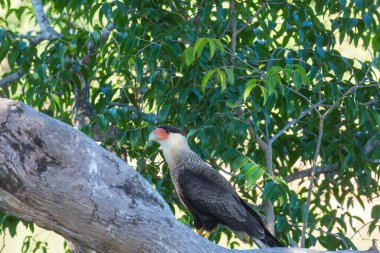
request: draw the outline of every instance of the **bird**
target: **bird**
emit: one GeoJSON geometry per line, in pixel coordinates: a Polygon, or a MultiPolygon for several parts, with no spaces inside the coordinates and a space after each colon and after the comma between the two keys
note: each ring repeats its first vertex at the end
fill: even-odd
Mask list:
{"type": "Polygon", "coordinates": [[[168,165],[170,176],[175,188],[177,194],[180,200],[193,217],[194,226],[198,234],[208,239],[212,231],[220,224],[224,225],[236,234],[236,236],[244,242],[248,242],[249,237],[259,248],[276,247],[284,247],[284,245],[270,233],[260,215],[250,207],[248,203],[239,196],[233,186],[229,183],[227,179],[220,174],[194,152],[190,149],[187,139],[187,135],[185,131],[179,128],[171,126],[159,126],[152,131],[149,135],[149,142],[157,142],[160,144],[164,158],[168,165]]]}

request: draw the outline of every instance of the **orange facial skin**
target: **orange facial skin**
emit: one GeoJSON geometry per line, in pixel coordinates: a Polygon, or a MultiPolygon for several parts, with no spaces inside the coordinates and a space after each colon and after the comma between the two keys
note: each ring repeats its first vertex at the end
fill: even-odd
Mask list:
{"type": "Polygon", "coordinates": [[[164,140],[168,138],[169,134],[170,133],[166,132],[168,131],[162,128],[156,128],[158,129],[154,130],[154,132],[157,138],[157,140],[164,140]]]}

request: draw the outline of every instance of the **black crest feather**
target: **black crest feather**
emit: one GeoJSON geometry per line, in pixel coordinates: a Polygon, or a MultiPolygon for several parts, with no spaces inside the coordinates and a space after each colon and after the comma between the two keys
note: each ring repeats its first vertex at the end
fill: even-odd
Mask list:
{"type": "Polygon", "coordinates": [[[171,126],[160,126],[157,128],[161,128],[164,129],[169,132],[172,133],[178,133],[186,137],[187,135],[187,134],[184,130],[171,126]]]}

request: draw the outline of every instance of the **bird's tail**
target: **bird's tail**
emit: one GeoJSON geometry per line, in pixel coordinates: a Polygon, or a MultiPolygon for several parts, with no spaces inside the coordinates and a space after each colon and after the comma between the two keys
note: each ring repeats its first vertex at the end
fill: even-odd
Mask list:
{"type": "Polygon", "coordinates": [[[274,247],[286,247],[277,239],[276,239],[266,227],[266,225],[262,220],[259,214],[254,210],[245,202],[243,201],[244,205],[245,203],[246,208],[251,214],[254,219],[259,222],[259,223],[262,227],[264,230],[264,234],[265,234],[264,238],[254,238],[253,234],[251,234],[252,236],[253,241],[261,248],[274,247]]]}
{"type": "Polygon", "coordinates": [[[261,242],[267,246],[268,247],[286,247],[277,239],[266,229],[265,230],[265,236],[262,240],[261,238],[261,242]]]}

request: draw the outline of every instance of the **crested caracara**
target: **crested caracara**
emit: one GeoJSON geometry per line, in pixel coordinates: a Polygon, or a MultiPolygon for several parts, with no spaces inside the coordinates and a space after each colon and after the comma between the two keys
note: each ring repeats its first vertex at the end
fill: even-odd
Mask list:
{"type": "Polygon", "coordinates": [[[179,198],[184,205],[192,215],[194,220],[194,225],[200,235],[205,231],[205,237],[208,238],[211,232],[219,223],[224,225],[234,232],[241,239],[246,242],[249,237],[260,247],[283,247],[283,244],[278,241],[267,229],[261,217],[243,200],[239,196],[227,180],[191,150],[188,144],[185,132],[180,129],[169,126],[160,126],[153,131],[149,136],[149,141],[157,141],[161,146],[165,159],[169,166],[170,174],[172,180],[179,198]]]}

